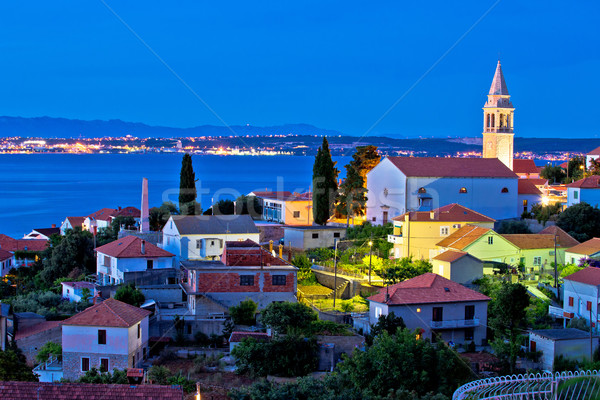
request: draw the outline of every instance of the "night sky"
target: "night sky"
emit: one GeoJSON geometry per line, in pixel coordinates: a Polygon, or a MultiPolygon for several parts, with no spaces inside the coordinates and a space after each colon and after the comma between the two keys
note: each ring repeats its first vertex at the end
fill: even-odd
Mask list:
{"type": "Polygon", "coordinates": [[[482,110],[499,56],[514,106],[516,136],[539,137],[597,137],[600,133],[597,122],[600,87],[600,3],[596,1],[563,2],[487,1],[452,2],[358,1],[309,1],[287,2],[238,1],[220,2],[181,1],[169,2],[141,1],[21,1],[0,3],[0,115],[33,117],[44,116],[84,119],[113,119],[176,127],[203,125],[242,124],[266,126],[290,123],[307,123],[353,135],[384,135],[398,137],[481,136],[482,110]],[[403,99],[377,124],[373,126],[398,99],[403,99]]]}

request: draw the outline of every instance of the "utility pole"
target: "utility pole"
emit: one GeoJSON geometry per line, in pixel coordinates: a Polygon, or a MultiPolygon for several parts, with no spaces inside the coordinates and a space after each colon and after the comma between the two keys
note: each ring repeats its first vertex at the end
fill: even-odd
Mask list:
{"type": "Polygon", "coordinates": [[[334,239],[334,288],[333,307],[335,311],[336,298],[337,296],[337,239],[334,239]]]}
{"type": "Polygon", "coordinates": [[[592,318],[592,309],[591,306],[589,312],[590,312],[589,316],[590,314],[590,359],[593,363],[593,346],[592,323],[593,325],[592,318]]]}
{"type": "Polygon", "coordinates": [[[558,281],[557,256],[557,241],[558,235],[554,235],[554,263],[555,283],[555,288],[557,292],[557,297],[560,302],[560,293],[558,285],[558,281]]]}
{"type": "Polygon", "coordinates": [[[371,281],[372,263],[372,253],[373,237],[373,233],[371,233],[371,239],[368,243],[370,247],[369,258],[369,285],[371,285],[371,281]]]}

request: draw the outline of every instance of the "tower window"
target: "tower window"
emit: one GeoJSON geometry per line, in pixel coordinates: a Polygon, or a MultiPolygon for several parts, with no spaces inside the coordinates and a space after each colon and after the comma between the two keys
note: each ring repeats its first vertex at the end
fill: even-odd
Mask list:
{"type": "Polygon", "coordinates": [[[487,124],[486,122],[487,127],[490,127],[490,122],[491,122],[490,118],[490,114],[488,112],[487,117],[487,124]]]}
{"type": "Polygon", "coordinates": [[[426,193],[426,189],[423,187],[422,187],[418,189],[418,193],[426,193]]]}
{"type": "Polygon", "coordinates": [[[461,187],[459,191],[459,193],[467,193],[467,191],[466,187],[461,187]]]}
{"type": "Polygon", "coordinates": [[[495,114],[492,114],[491,117],[491,127],[495,127],[495,114]]]}
{"type": "Polygon", "coordinates": [[[502,128],[504,124],[503,123],[504,119],[504,115],[502,114],[500,114],[499,117],[499,128],[502,128]]]}
{"type": "Polygon", "coordinates": [[[507,128],[510,128],[511,126],[510,118],[510,114],[505,118],[507,118],[506,123],[507,128]]]}
{"type": "Polygon", "coordinates": [[[509,192],[508,188],[504,187],[503,189],[502,187],[501,193],[507,193],[509,192]]]}

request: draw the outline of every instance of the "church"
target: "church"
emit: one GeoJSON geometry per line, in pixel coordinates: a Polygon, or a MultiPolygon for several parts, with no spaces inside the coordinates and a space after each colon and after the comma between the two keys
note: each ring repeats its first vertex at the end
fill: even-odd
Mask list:
{"type": "MultiPolygon", "coordinates": [[[[395,217],[411,211],[430,211],[449,204],[456,203],[497,220],[518,218],[533,205],[531,187],[526,199],[523,186],[519,181],[520,171],[515,171],[513,158],[514,126],[514,110],[499,60],[496,69],[483,111],[483,158],[396,157],[386,157],[367,174],[367,220],[373,224],[385,224],[395,217]]],[[[516,163],[516,168],[520,170],[524,165],[535,168],[534,160],[517,160],[522,162],[516,163]]]]}

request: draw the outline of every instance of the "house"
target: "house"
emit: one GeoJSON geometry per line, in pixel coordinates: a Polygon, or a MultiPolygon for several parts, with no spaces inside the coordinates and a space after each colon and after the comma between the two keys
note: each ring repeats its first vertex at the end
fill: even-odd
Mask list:
{"type": "Polygon", "coordinates": [[[268,333],[260,332],[244,332],[236,331],[231,333],[229,340],[230,352],[246,338],[252,338],[259,342],[265,342],[270,341],[271,337],[268,333]]]}
{"type": "Polygon", "coordinates": [[[576,245],[565,250],[565,263],[578,265],[581,261],[589,258],[594,259],[600,259],[600,238],[593,238],[581,243],[576,245]]]}
{"type": "Polygon", "coordinates": [[[23,239],[38,239],[49,240],[51,235],[56,234],[60,234],[60,228],[57,228],[55,224],[51,224],[53,225],[49,228],[40,228],[34,229],[28,234],[23,237],[23,239]]]}
{"type": "Polygon", "coordinates": [[[540,179],[540,172],[533,159],[513,159],[513,172],[521,179],[540,179]]]}
{"type": "Polygon", "coordinates": [[[374,224],[385,224],[395,217],[410,211],[430,211],[445,205],[456,203],[494,219],[499,220],[518,217],[521,213],[518,207],[518,176],[497,158],[452,158],[412,157],[386,157],[367,174],[367,220],[374,224]]]}
{"type": "Polygon", "coordinates": [[[591,161],[600,158],[600,147],[598,147],[586,154],[586,168],[592,167],[591,166],[591,161]]]}
{"type": "Polygon", "coordinates": [[[567,186],[567,207],[583,202],[587,203],[594,207],[600,205],[600,175],[593,175],[565,185],[567,186]]]}
{"type": "Polygon", "coordinates": [[[393,243],[392,253],[394,258],[400,258],[410,256],[420,259],[430,259],[438,255],[437,243],[465,225],[472,225],[490,229],[494,227],[495,220],[458,204],[454,203],[429,211],[408,212],[393,219],[393,233],[388,236],[388,242],[393,243]]]}
{"type": "Polygon", "coordinates": [[[112,217],[117,211],[116,209],[108,208],[103,208],[89,215],[85,218],[82,226],[84,230],[93,231],[95,226],[97,230],[108,228],[112,219],[112,217]]]}
{"type": "Polygon", "coordinates": [[[16,239],[0,233],[0,249],[6,250],[14,254],[15,256],[16,267],[27,266],[37,258],[48,246],[48,240],[40,239],[16,239]]]}
{"type": "Polygon", "coordinates": [[[51,400],[79,400],[83,399],[90,400],[151,400],[155,399],[168,400],[183,400],[183,390],[181,386],[175,385],[166,386],[152,385],[101,384],[73,383],[29,382],[5,381],[0,383],[0,392],[3,400],[32,400],[36,399],[51,400]]]}
{"type": "Polygon", "coordinates": [[[173,264],[174,254],[173,254],[136,236],[127,236],[125,237],[96,248],[97,272],[99,282],[103,285],[125,283],[125,273],[130,272],[149,271],[147,270],[174,268],[173,264]]]}
{"type": "Polygon", "coordinates": [[[484,271],[484,266],[482,261],[466,252],[453,250],[448,250],[436,256],[431,260],[432,266],[432,272],[460,284],[466,285],[470,284],[475,280],[483,277],[484,271]]]}
{"type": "Polygon", "coordinates": [[[547,329],[533,330],[529,332],[529,351],[534,352],[541,351],[541,356],[539,360],[542,369],[553,372],[554,370],[554,362],[557,357],[562,356],[569,359],[581,361],[586,360],[590,360],[591,355],[590,352],[594,353],[598,347],[598,336],[590,337],[590,333],[574,328],[566,328],[564,329],[547,329]]]}
{"type": "Polygon", "coordinates": [[[148,328],[150,311],[144,310],[111,298],[92,306],[62,322],[63,374],[65,379],[75,380],[82,376],[93,367],[109,371],[116,369],[136,368],[148,355],[148,328]]]}
{"type": "Polygon", "coordinates": [[[202,306],[204,302],[212,300],[226,307],[237,305],[243,300],[251,299],[258,304],[259,310],[271,303],[285,301],[296,302],[297,282],[297,268],[286,261],[274,255],[251,240],[243,241],[228,241],[220,261],[181,261],[182,277],[183,281],[181,285],[188,299],[189,312],[193,315],[206,315],[213,310],[202,306]]]}
{"type": "Polygon", "coordinates": [[[16,268],[16,259],[13,253],[6,250],[0,248],[0,276],[5,276],[9,273],[11,269],[16,268]]]}
{"type": "Polygon", "coordinates": [[[141,220],[141,212],[138,208],[130,206],[128,207],[123,207],[125,208],[118,207],[117,211],[111,216],[111,221],[118,217],[122,217],[125,218],[129,217],[133,218],[136,222],[137,225],[139,225],[141,220]]]}
{"type": "Polygon", "coordinates": [[[0,351],[6,350],[7,345],[9,342],[9,318],[11,321],[11,328],[12,326],[12,312],[10,304],[6,303],[0,303],[0,351]]]}
{"type": "Polygon", "coordinates": [[[171,216],[163,228],[162,248],[174,254],[176,260],[203,260],[218,259],[222,254],[225,241],[242,241],[248,239],[258,243],[260,239],[260,232],[249,215],[207,216],[198,216],[171,216]]]}
{"type": "Polygon", "coordinates": [[[62,223],[60,227],[60,234],[64,236],[65,235],[67,230],[72,229],[78,228],[83,230],[83,225],[86,218],[87,217],[66,217],[64,221],[62,223]]]}
{"type": "Polygon", "coordinates": [[[44,317],[34,319],[37,323],[33,325],[19,326],[14,335],[14,340],[15,344],[22,352],[26,359],[27,364],[31,366],[36,365],[36,357],[39,350],[48,342],[53,342],[61,345],[61,325],[60,321],[46,321],[44,317]]]}
{"type": "Polygon", "coordinates": [[[542,193],[541,191],[532,180],[526,179],[518,179],[518,202],[521,208],[520,211],[523,213],[530,213],[532,209],[533,205],[542,203],[542,193]]]}
{"type": "Polygon", "coordinates": [[[557,235],[540,233],[536,234],[505,234],[501,235],[519,249],[518,256],[519,262],[523,264],[527,268],[525,272],[535,272],[546,269],[553,269],[553,264],[555,260],[554,250],[556,247],[556,258],[557,264],[565,264],[565,251],[577,241],[562,230],[563,235],[557,235]]]}
{"type": "Polygon", "coordinates": [[[266,221],[273,221],[287,225],[300,226],[313,224],[312,199],[312,192],[302,193],[294,193],[287,191],[253,191],[248,196],[255,196],[259,201],[262,207],[262,219],[266,221]]]}
{"type": "Polygon", "coordinates": [[[89,291],[87,301],[91,300],[98,292],[98,288],[96,284],[91,282],[85,281],[77,281],[75,282],[61,282],[62,288],[62,295],[63,299],[68,299],[69,302],[79,302],[83,300],[83,296],[84,294],[83,290],[86,289],[89,291]]]}
{"type": "Polygon", "coordinates": [[[585,319],[589,324],[591,319],[592,328],[596,328],[596,323],[598,320],[598,309],[600,293],[600,268],[591,267],[587,267],[581,270],[563,278],[563,315],[566,324],[567,319],[571,319],[576,317],[585,319]]]}
{"type": "Polygon", "coordinates": [[[345,239],[347,230],[345,226],[318,226],[287,226],[283,227],[284,233],[283,241],[286,246],[291,246],[292,248],[305,250],[322,247],[333,247],[335,244],[335,240],[339,241],[345,239]]]}
{"type": "Polygon", "coordinates": [[[458,344],[465,344],[471,342],[480,345],[486,342],[487,308],[490,298],[484,295],[434,273],[427,273],[417,277],[383,288],[376,294],[368,298],[369,304],[369,319],[371,324],[375,324],[381,315],[387,315],[392,312],[397,316],[402,317],[408,329],[420,329],[420,337],[429,338],[434,342],[441,340],[458,344]]]}

